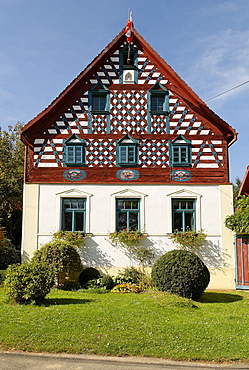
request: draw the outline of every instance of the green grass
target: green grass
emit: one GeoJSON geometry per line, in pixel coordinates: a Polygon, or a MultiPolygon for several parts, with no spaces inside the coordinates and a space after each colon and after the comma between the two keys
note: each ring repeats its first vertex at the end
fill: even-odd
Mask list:
{"type": "Polygon", "coordinates": [[[200,302],[196,302],[186,299],[153,291],[148,293],[132,294],[125,294],[113,293],[101,294],[87,293],[86,291],[70,292],[56,290],[51,292],[43,305],[39,306],[10,305],[4,302],[6,298],[2,288],[0,288],[0,348],[4,350],[13,349],[27,351],[34,351],[99,354],[121,356],[131,355],[160,357],[178,360],[231,361],[249,361],[249,292],[207,292],[203,294],[200,302]]]}

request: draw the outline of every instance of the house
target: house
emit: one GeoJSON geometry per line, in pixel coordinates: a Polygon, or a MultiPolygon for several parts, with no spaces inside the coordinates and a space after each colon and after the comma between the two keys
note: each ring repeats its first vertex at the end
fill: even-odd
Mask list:
{"type": "MultiPolygon", "coordinates": [[[[235,282],[236,280],[236,289],[242,289],[249,290],[249,235],[244,233],[237,233],[235,236],[235,259],[236,277],[235,282]]],[[[241,186],[238,193],[238,197],[243,196],[249,196],[249,166],[248,166],[245,173],[241,186]]]]}
{"type": "Polygon", "coordinates": [[[23,128],[21,138],[26,147],[22,253],[24,261],[30,259],[34,251],[52,238],[52,234],[60,229],[83,232],[88,236],[82,257],[85,266],[98,266],[113,273],[132,263],[122,251],[111,244],[108,238],[108,233],[125,228],[136,228],[148,235],[143,243],[153,246],[158,256],[174,248],[169,236],[174,230],[203,229],[207,236],[207,243],[200,254],[212,273],[209,287],[220,289],[233,289],[235,275],[233,241],[233,235],[224,225],[225,216],[233,212],[232,186],[229,182],[228,148],[236,139],[236,131],[213,112],[207,106],[142,37],[135,29],[128,40],[123,29],[113,40],[65,89],[45,110],[40,113],[23,128]]]}

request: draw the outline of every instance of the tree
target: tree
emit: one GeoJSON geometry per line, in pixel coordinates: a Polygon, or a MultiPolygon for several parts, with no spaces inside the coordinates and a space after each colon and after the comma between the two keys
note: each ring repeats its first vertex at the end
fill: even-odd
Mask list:
{"type": "Polygon", "coordinates": [[[226,227],[237,233],[244,233],[249,234],[249,197],[242,195],[239,199],[235,200],[235,213],[232,215],[226,217],[225,222],[226,227]]]}
{"type": "Polygon", "coordinates": [[[235,201],[238,195],[242,182],[239,178],[240,177],[236,177],[235,180],[235,182],[233,184],[233,192],[234,204],[235,202],[235,201]]]}
{"type": "Polygon", "coordinates": [[[10,126],[8,127],[8,131],[2,131],[0,126],[0,217],[2,226],[5,228],[7,238],[13,242],[15,246],[19,246],[21,239],[21,228],[22,206],[23,182],[24,145],[19,138],[19,134],[23,125],[19,122],[14,127],[10,126]]]}

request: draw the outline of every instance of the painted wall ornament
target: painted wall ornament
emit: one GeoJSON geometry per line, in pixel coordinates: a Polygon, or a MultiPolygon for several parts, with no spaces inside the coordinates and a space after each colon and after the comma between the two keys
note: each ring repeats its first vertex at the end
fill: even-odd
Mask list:
{"type": "Polygon", "coordinates": [[[185,170],[173,170],[171,174],[171,178],[176,181],[187,181],[191,179],[192,178],[192,174],[189,171],[185,170]]]}
{"type": "Polygon", "coordinates": [[[84,170],[76,169],[72,169],[64,171],[63,175],[66,180],[75,181],[79,181],[85,178],[86,176],[86,172],[84,170]]]}
{"type": "Polygon", "coordinates": [[[126,169],[117,171],[116,176],[121,180],[125,181],[129,181],[137,179],[139,176],[139,172],[136,170],[131,170],[129,169],[125,170],[126,169]]]}

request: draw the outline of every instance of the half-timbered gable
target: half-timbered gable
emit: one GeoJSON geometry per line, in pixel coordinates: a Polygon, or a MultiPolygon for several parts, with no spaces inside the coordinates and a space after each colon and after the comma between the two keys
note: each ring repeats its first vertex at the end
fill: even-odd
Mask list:
{"type": "MultiPolygon", "coordinates": [[[[171,208],[175,199],[187,199],[193,209],[188,209],[193,221],[190,227],[209,228],[208,209],[204,210],[203,206],[219,204],[215,213],[214,221],[216,225],[211,226],[209,233],[215,236],[215,244],[222,237],[220,213],[221,207],[221,190],[212,198],[213,186],[229,184],[228,148],[236,139],[235,131],[212,111],[150,46],[135,29],[132,43],[128,43],[123,30],[48,107],[24,127],[21,137],[27,148],[26,192],[34,192],[37,204],[37,223],[36,234],[40,236],[40,242],[46,241],[59,228],[63,228],[63,206],[70,203],[70,196],[65,195],[68,190],[74,199],[84,198],[84,216],[88,221],[88,232],[93,233],[94,243],[101,244],[108,254],[112,254],[102,236],[109,231],[117,229],[117,199],[135,199],[140,228],[152,236],[152,244],[164,243],[169,248],[170,244],[166,234],[172,232],[175,226],[174,215],[178,212],[184,220],[184,209],[175,210],[171,208]],[[154,223],[147,214],[153,212],[153,204],[163,203],[162,212],[157,213],[158,223],[154,223]],[[94,218],[95,212],[102,212],[102,207],[106,213],[106,223],[94,218]],[[40,202],[46,198],[51,200],[51,206],[46,207],[40,202]],[[40,218],[45,217],[46,209],[49,215],[46,222],[40,218]],[[124,191],[124,195],[112,196],[124,191]]],[[[127,263],[118,261],[111,265],[121,267],[127,263]]],[[[183,203],[178,203],[178,207],[183,207],[183,203]]]]}

